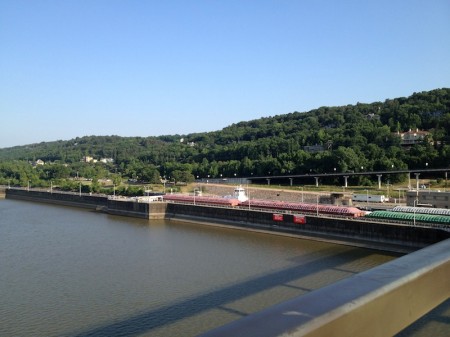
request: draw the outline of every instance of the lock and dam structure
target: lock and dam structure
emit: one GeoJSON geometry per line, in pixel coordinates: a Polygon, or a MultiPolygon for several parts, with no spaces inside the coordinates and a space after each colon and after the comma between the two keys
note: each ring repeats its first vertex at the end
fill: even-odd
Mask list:
{"type": "Polygon", "coordinates": [[[283,336],[391,336],[399,332],[439,305],[450,300],[450,229],[443,226],[439,228],[408,225],[359,219],[349,219],[318,215],[305,215],[305,224],[294,224],[292,214],[285,214],[282,220],[274,222],[273,212],[251,209],[173,203],[135,198],[124,198],[107,196],[26,189],[0,188],[0,197],[84,208],[110,214],[148,219],[164,219],[194,222],[202,225],[223,226],[239,230],[259,231],[276,235],[285,235],[396,252],[405,254],[397,259],[312,292],[258,312],[206,333],[201,337],[250,336],[268,337],[283,336]]]}

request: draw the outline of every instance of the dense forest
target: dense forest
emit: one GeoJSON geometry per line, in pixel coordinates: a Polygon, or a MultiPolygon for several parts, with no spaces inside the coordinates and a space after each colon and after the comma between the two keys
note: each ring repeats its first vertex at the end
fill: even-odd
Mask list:
{"type": "Polygon", "coordinates": [[[106,177],[117,179],[134,179],[151,183],[159,182],[162,176],[171,180],[189,182],[196,178],[298,174],[313,172],[324,173],[333,171],[342,172],[365,170],[379,170],[430,167],[447,167],[450,163],[450,88],[445,88],[425,92],[415,93],[408,97],[388,99],[383,102],[365,103],[335,107],[323,107],[307,112],[296,112],[236,123],[218,131],[183,135],[170,135],[155,137],[92,136],[0,149],[0,184],[16,184],[24,186],[30,181],[37,185],[47,183],[51,180],[81,177],[97,180],[106,177]],[[428,131],[422,139],[411,144],[402,144],[400,134],[411,130],[428,131]],[[81,161],[87,156],[97,159],[107,158],[108,162],[86,163],[81,161]],[[32,166],[39,159],[46,164],[32,166]]]}

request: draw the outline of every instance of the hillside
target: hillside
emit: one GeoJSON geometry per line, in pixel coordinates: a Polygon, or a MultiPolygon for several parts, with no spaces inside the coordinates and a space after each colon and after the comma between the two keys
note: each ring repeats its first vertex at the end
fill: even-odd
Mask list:
{"type": "Polygon", "coordinates": [[[152,169],[151,176],[176,176],[182,174],[184,179],[195,177],[243,176],[314,172],[321,172],[358,170],[362,167],[366,170],[382,170],[392,168],[410,168],[423,167],[428,163],[429,167],[444,167],[450,164],[450,88],[444,88],[368,104],[363,103],[336,107],[323,107],[307,112],[296,112],[248,121],[242,121],[215,132],[149,137],[91,136],[62,141],[50,142],[0,149],[0,163],[16,160],[32,161],[40,159],[47,163],[61,163],[77,165],[84,156],[91,156],[95,158],[113,158],[114,164],[108,169],[127,177],[149,177],[141,171],[152,169]],[[408,144],[401,140],[400,133],[410,130],[425,130],[424,138],[408,144]]]}

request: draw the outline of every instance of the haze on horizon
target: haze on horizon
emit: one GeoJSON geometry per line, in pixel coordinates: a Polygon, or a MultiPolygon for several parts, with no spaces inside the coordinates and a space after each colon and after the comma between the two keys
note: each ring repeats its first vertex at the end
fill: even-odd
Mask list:
{"type": "Polygon", "coordinates": [[[0,3],[0,116],[1,123],[0,148],[93,135],[154,136],[219,130],[234,123],[297,111],[303,112],[320,107],[372,102],[410,95],[414,92],[450,87],[450,2],[446,0],[350,1],[294,1],[254,0],[243,2],[235,0],[223,2],[170,0],[165,2],[104,0],[88,1],[59,1],[5,0],[0,3]]]}

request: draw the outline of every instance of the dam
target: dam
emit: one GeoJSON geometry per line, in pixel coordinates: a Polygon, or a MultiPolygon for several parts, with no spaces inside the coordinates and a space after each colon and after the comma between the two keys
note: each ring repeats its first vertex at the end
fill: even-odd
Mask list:
{"type": "Polygon", "coordinates": [[[153,220],[164,219],[187,221],[208,225],[233,227],[240,230],[263,231],[278,235],[285,235],[298,236],[311,239],[351,245],[359,247],[406,253],[411,252],[441,241],[450,237],[449,231],[441,228],[433,228],[396,224],[385,222],[375,222],[360,218],[339,218],[322,215],[303,214],[304,223],[300,224],[296,223],[294,214],[283,214],[281,218],[274,219],[274,211],[242,208],[219,207],[155,201],[150,203],[146,197],[138,198],[125,198],[102,195],[96,195],[72,193],[59,193],[42,190],[14,189],[5,189],[6,198],[25,200],[85,208],[105,212],[110,214],[134,217],[153,220]]]}

